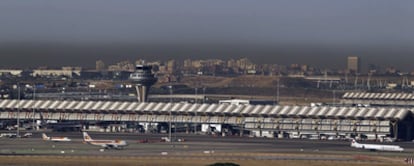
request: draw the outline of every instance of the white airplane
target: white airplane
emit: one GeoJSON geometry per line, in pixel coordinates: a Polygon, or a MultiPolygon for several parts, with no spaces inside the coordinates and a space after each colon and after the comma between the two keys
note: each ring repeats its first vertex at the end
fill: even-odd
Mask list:
{"type": "Polygon", "coordinates": [[[122,140],[95,140],[91,138],[87,132],[83,132],[83,138],[84,142],[88,143],[88,144],[100,146],[107,149],[110,148],[119,149],[123,147],[128,145],[126,141],[122,140]]]}
{"type": "Polygon", "coordinates": [[[397,145],[390,145],[372,144],[363,144],[359,143],[354,139],[352,139],[351,146],[352,147],[358,148],[365,149],[373,151],[396,151],[401,152],[405,150],[401,147],[397,145]]]}
{"type": "Polygon", "coordinates": [[[67,137],[49,137],[44,133],[42,133],[42,139],[46,141],[62,142],[67,142],[72,140],[67,137]]]}

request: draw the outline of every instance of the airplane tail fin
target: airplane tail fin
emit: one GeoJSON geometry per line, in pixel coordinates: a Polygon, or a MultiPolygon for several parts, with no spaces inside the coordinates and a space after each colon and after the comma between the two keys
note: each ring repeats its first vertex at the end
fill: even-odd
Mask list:
{"type": "Polygon", "coordinates": [[[87,132],[83,132],[83,140],[86,142],[94,140],[91,138],[87,132]]]}
{"type": "Polygon", "coordinates": [[[355,146],[355,145],[359,143],[354,139],[351,139],[351,147],[355,146]]]}
{"type": "Polygon", "coordinates": [[[44,133],[42,133],[42,139],[45,140],[49,140],[51,138],[49,137],[44,133]]]}
{"type": "Polygon", "coordinates": [[[351,143],[359,143],[354,139],[350,140],[353,142],[351,143]]]}

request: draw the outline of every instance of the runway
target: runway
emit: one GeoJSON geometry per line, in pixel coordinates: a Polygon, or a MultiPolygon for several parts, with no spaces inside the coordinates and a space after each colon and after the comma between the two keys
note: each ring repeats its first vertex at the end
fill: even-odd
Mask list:
{"type": "Polygon", "coordinates": [[[57,142],[43,141],[40,133],[33,133],[33,136],[29,138],[0,138],[0,155],[78,155],[121,156],[150,156],[169,155],[182,156],[198,154],[202,155],[209,154],[221,154],[276,153],[326,155],[324,154],[349,155],[372,155],[410,157],[414,150],[414,143],[408,142],[391,143],[401,145],[405,150],[404,152],[371,152],[366,150],[351,148],[349,141],[308,140],[306,139],[287,139],[255,138],[232,136],[223,137],[219,136],[186,134],[173,134],[172,139],[180,139],[184,142],[161,142],[161,137],[168,137],[168,134],[152,134],[130,133],[111,133],[89,132],[92,138],[97,139],[122,139],[127,141],[129,145],[122,150],[106,149],[102,150],[100,146],[95,146],[83,143],[81,132],[56,132],[46,133],[50,136],[63,136],[71,138],[72,142],[57,142]],[[142,140],[146,140],[144,144],[142,140]]]}
{"type": "Polygon", "coordinates": [[[173,140],[185,140],[182,142],[162,142],[160,137],[167,137],[168,134],[117,133],[88,132],[91,137],[95,139],[121,139],[127,141],[129,145],[120,150],[110,149],[102,149],[102,147],[83,143],[81,132],[47,132],[48,136],[61,136],[68,137],[73,140],[70,142],[57,142],[43,141],[41,138],[41,132],[35,132],[31,138],[0,138],[0,165],[57,165],[63,162],[71,162],[67,165],[99,165],[101,166],[112,165],[207,165],[219,161],[241,163],[241,165],[309,165],[333,164],[338,166],[347,165],[359,165],[364,162],[367,165],[394,165],[403,164],[405,159],[411,158],[414,151],[414,145],[410,142],[391,143],[397,144],[405,148],[406,152],[372,152],[364,150],[351,148],[349,141],[310,140],[303,139],[286,139],[256,138],[233,136],[228,136],[224,137],[218,136],[187,134],[181,133],[172,135],[173,140]]]}

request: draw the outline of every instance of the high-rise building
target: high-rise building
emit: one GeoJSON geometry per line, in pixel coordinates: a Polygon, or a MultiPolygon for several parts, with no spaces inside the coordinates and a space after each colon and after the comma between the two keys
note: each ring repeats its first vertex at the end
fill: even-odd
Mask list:
{"type": "Polygon", "coordinates": [[[190,59],[185,59],[183,63],[183,67],[187,69],[190,68],[192,68],[192,60],[190,59]]]}
{"type": "Polygon", "coordinates": [[[167,63],[167,67],[168,73],[172,74],[173,73],[175,72],[176,66],[176,61],[174,60],[169,60],[167,63]]]}
{"type": "Polygon", "coordinates": [[[347,61],[347,69],[349,73],[360,73],[360,61],[359,57],[355,56],[348,56],[347,61]]]}
{"type": "Polygon", "coordinates": [[[103,61],[102,60],[98,60],[97,62],[96,60],[96,69],[97,71],[101,71],[105,70],[105,65],[103,61]]]}

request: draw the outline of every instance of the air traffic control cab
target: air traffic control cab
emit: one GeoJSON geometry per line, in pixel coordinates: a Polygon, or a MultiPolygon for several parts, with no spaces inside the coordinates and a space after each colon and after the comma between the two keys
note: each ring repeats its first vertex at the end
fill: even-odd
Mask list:
{"type": "Polygon", "coordinates": [[[147,100],[148,92],[151,86],[155,84],[157,81],[157,79],[152,72],[152,66],[146,65],[136,65],[134,73],[131,73],[129,79],[133,81],[135,84],[137,95],[138,102],[146,102],[147,100]]]}

